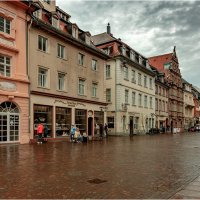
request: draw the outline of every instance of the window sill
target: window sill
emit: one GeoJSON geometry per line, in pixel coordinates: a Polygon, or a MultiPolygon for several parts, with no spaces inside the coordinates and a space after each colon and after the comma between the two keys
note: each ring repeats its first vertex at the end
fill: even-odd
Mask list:
{"type": "Polygon", "coordinates": [[[48,87],[37,86],[37,88],[50,90],[50,88],[48,87]]]}
{"type": "Polygon", "coordinates": [[[82,97],[88,97],[84,94],[77,94],[82,97]]]}
{"type": "Polygon", "coordinates": [[[125,81],[129,81],[129,79],[125,78],[124,79],[125,81]]]}
{"type": "Polygon", "coordinates": [[[78,64],[79,67],[86,68],[86,66],[78,64]]]}
{"type": "Polygon", "coordinates": [[[106,80],[113,79],[110,77],[106,77],[106,80]]]}
{"type": "Polygon", "coordinates": [[[43,53],[49,54],[50,53],[39,49],[36,50],[43,53]]]}
{"type": "Polygon", "coordinates": [[[57,58],[63,60],[63,61],[67,61],[68,59],[57,56],[57,58]]]}
{"type": "Polygon", "coordinates": [[[93,96],[90,98],[97,100],[100,98],[93,96]]]}
{"type": "Polygon", "coordinates": [[[65,90],[61,90],[57,89],[56,91],[66,93],[68,92],[65,90]]]}

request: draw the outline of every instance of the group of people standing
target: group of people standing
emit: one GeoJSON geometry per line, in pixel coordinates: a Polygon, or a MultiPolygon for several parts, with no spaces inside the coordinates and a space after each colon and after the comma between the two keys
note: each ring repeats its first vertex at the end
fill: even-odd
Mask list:
{"type": "MultiPolygon", "coordinates": [[[[85,133],[81,134],[79,128],[75,127],[77,126],[72,125],[70,133],[70,141],[72,142],[76,142],[80,143],[83,142],[87,142],[87,134],[84,132],[85,133]]],[[[37,131],[38,139],[37,143],[40,144],[44,143],[42,142],[47,142],[48,130],[48,128],[46,124],[39,123],[37,127],[37,131]]],[[[96,134],[97,134],[101,137],[99,138],[103,138],[104,132],[106,137],[108,136],[108,125],[105,123],[104,127],[103,124],[96,124],[95,127],[96,134]]]]}

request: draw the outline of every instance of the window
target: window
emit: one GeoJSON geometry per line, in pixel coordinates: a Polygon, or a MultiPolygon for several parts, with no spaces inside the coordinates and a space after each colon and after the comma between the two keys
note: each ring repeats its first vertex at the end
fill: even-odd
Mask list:
{"type": "Polygon", "coordinates": [[[64,58],[65,47],[62,45],[58,44],[57,49],[57,56],[60,58],[64,58]]]}
{"type": "Polygon", "coordinates": [[[114,117],[107,117],[108,127],[109,128],[114,128],[114,117]]]}
{"type": "Polygon", "coordinates": [[[125,104],[128,104],[128,99],[129,91],[127,90],[125,90],[125,104]]]}
{"type": "Polygon", "coordinates": [[[144,87],[147,87],[147,76],[144,76],[144,87]]]}
{"type": "Polygon", "coordinates": [[[147,96],[145,94],[144,99],[144,107],[147,108],[147,96]]]}
{"type": "Polygon", "coordinates": [[[150,107],[152,110],[153,106],[153,99],[154,98],[150,97],[150,107]]]}
{"type": "Polygon", "coordinates": [[[150,89],[153,89],[152,84],[152,78],[149,79],[150,89]]]}
{"type": "Polygon", "coordinates": [[[137,129],[139,128],[139,117],[135,117],[135,121],[134,128],[137,129]]]}
{"type": "Polygon", "coordinates": [[[5,33],[10,34],[11,24],[10,20],[4,18],[0,16],[0,31],[5,33]]]}
{"type": "Polygon", "coordinates": [[[81,79],[79,79],[79,95],[84,95],[85,93],[85,80],[81,79]]]}
{"type": "Polygon", "coordinates": [[[131,81],[134,83],[136,83],[135,72],[136,71],[132,70],[132,77],[131,81]]]}
{"type": "Polygon", "coordinates": [[[111,89],[106,89],[106,102],[111,102],[111,89]]]}
{"type": "Polygon", "coordinates": [[[156,94],[158,94],[158,86],[156,84],[155,93],[156,94]]]}
{"type": "Polygon", "coordinates": [[[142,74],[138,73],[138,85],[142,85],[141,82],[141,75],[142,74]]]}
{"type": "Polygon", "coordinates": [[[158,111],[158,99],[156,97],[155,101],[156,111],[158,111]]]}
{"type": "Polygon", "coordinates": [[[92,60],[92,70],[97,71],[97,61],[93,59],[92,60]]]}
{"type": "Polygon", "coordinates": [[[97,85],[98,87],[97,83],[92,83],[92,97],[97,97],[97,85]]]}
{"type": "Polygon", "coordinates": [[[162,108],[164,112],[165,110],[165,103],[166,102],[162,101],[162,108]]]}
{"type": "Polygon", "coordinates": [[[52,18],[52,26],[56,28],[58,28],[58,19],[57,19],[53,17],[52,18]]]}
{"type": "Polygon", "coordinates": [[[63,73],[58,73],[58,90],[62,90],[61,91],[65,90],[65,74],[63,73]]]}
{"type": "Polygon", "coordinates": [[[135,105],[136,103],[136,93],[134,92],[132,92],[132,105],[135,105]]]}
{"type": "Polygon", "coordinates": [[[38,86],[41,87],[47,87],[48,83],[47,82],[48,70],[43,68],[39,68],[38,75],[38,86]]]}
{"type": "Polygon", "coordinates": [[[106,65],[106,78],[110,78],[111,74],[110,67],[110,65],[106,65]]]}
{"type": "Polygon", "coordinates": [[[33,15],[38,18],[41,19],[42,12],[41,9],[39,10],[37,10],[33,12],[33,15]]]}
{"type": "Polygon", "coordinates": [[[44,0],[44,2],[47,2],[45,3],[50,4],[50,0],[44,0]]]}
{"type": "Polygon", "coordinates": [[[127,79],[128,81],[128,67],[124,67],[124,79],[127,79]]]}
{"type": "Polygon", "coordinates": [[[47,38],[43,37],[39,35],[38,38],[38,49],[42,51],[47,52],[47,38]]]}
{"type": "Polygon", "coordinates": [[[79,65],[83,66],[84,64],[84,55],[80,53],[78,55],[78,61],[79,65]]]}
{"type": "Polygon", "coordinates": [[[8,57],[1,55],[0,56],[0,75],[8,77],[12,76],[11,75],[11,59],[8,57]]]}
{"type": "Polygon", "coordinates": [[[142,94],[139,94],[138,103],[138,104],[141,108],[142,104],[142,94]]]}

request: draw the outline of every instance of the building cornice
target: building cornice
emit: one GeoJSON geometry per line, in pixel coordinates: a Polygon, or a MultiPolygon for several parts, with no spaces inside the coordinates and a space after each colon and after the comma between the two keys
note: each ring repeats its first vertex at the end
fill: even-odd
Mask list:
{"type": "Polygon", "coordinates": [[[74,97],[59,95],[54,94],[50,93],[46,93],[37,91],[31,91],[32,96],[33,95],[36,95],[55,98],[62,99],[64,99],[69,100],[82,102],[87,103],[94,104],[98,105],[107,106],[108,104],[104,102],[95,101],[91,100],[78,98],[74,97]]]}

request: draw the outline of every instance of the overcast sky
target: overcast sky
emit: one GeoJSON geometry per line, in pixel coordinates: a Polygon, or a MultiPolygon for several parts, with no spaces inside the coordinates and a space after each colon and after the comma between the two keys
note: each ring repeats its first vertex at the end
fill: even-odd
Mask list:
{"type": "Polygon", "coordinates": [[[93,35],[105,32],[108,21],[111,26],[111,32],[115,38],[119,38],[141,54],[147,57],[173,52],[173,47],[176,46],[176,50],[179,62],[182,77],[194,85],[200,87],[200,1],[124,1],[126,0],[117,1],[107,0],[109,1],[95,0],[57,0],[57,5],[66,12],[71,15],[71,22],[76,23],[83,31],[88,31],[93,35]]]}

